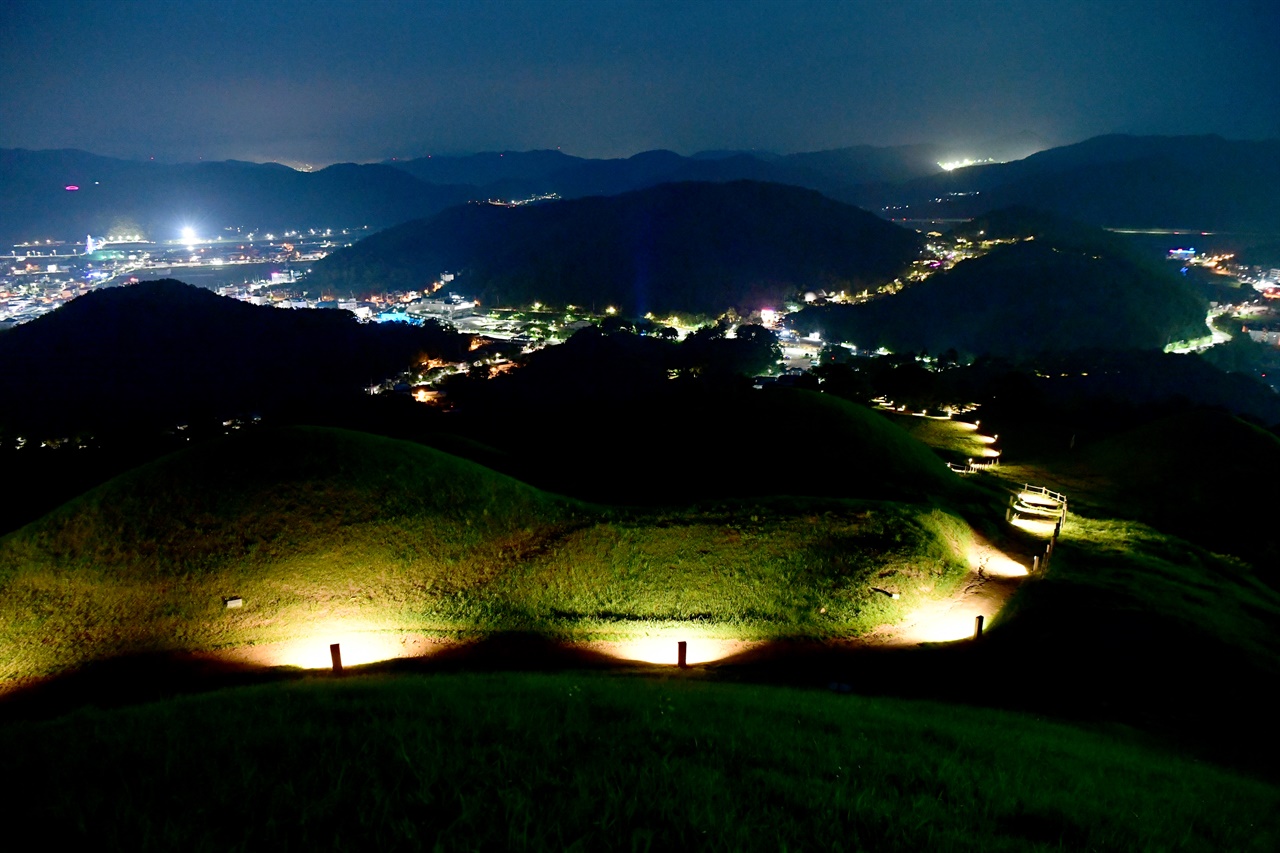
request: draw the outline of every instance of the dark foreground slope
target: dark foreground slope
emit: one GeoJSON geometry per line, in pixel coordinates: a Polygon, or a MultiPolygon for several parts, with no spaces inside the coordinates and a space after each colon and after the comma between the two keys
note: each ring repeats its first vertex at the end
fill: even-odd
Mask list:
{"type": "Polygon", "coordinates": [[[1010,713],[779,688],[591,675],[580,672],[350,679],[244,689],[9,727],[0,736],[10,772],[27,781],[10,795],[9,805],[56,843],[146,849],[308,848],[451,849],[733,850],[824,849],[925,850],[1272,850],[1277,842],[1275,787],[1108,735],[1010,713]]]}
{"type": "Polygon", "coordinates": [[[1017,357],[1082,349],[1160,349],[1170,342],[1205,336],[1205,304],[1184,281],[1167,271],[1134,258],[1101,230],[1016,212],[996,219],[1007,232],[1021,231],[1021,242],[998,246],[984,256],[969,260],[896,294],[860,304],[805,309],[796,322],[801,331],[820,331],[826,338],[848,341],[864,348],[937,353],[950,349],[973,355],[986,354],[1017,357]],[[1024,227],[1018,228],[1008,221],[1021,219],[1024,227]]]}
{"type": "Polygon", "coordinates": [[[670,184],[615,197],[597,197],[513,208],[482,204],[458,207],[429,220],[409,223],[372,236],[315,264],[307,287],[353,293],[421,287],[445,270],[462,273],[453,286],[491,305],[572,304],[603,311],[607,305],[633,316],[674,311],[718,315],[732,306],[744,313],[794,298],[797,292],[817,287],[858,289],[895,277],[918,252],[918,237],[860,210],[803,189],[751,182],[670,184]]]}
{"type": "Polygon", "coordinates": [[[357,394],[365,387],[409,366],[421,352],[457,359],[466,349],[466,338],[434,326],[362,325],[344,311],[296,311],[249,305],[171,279],[93,292],[31,322],[0,335],[0,428],[31,431],[44,436],[138,425],[170,427],[178,424],[269,412],[357,394]]]}

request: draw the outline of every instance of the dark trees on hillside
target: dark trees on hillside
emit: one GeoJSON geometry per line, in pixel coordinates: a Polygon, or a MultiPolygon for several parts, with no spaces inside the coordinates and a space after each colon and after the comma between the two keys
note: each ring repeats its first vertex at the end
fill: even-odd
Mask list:
{"type": "Polygon", "coordinates": [[[469,339],[440,325],[360,324],[346,311],[294,311],[248,305],[168,279],[93,292],[52,313],[0,336],[0,362],[11,368],[0,372],[0,425],[32,430],[39,435],[67,434],[81,429],[98,433],[137,426],[171,428],[176,424],[290,410],[361,394],[365,388],[414,365],[424,354],[458,362],[466,357],[469,339]]]}
{"type": "Polygon", "coordinates": [[[797,187],[743,181],[726,184],[691,183],[669,184],[613,197],[595,197],[513,208],[471,204],[376,234],[313,265],[307,286],[340,292],[419,288],[425,279],[447,269],[465,272],[452,286],[489,305],[546,305],[615,306],[623,316],[676,313],[718,316],[733,306],[745,315],[788,300],[806,289],[860,289],[892,279],[919,255],[920,237],[859,209],[797,187]]]}

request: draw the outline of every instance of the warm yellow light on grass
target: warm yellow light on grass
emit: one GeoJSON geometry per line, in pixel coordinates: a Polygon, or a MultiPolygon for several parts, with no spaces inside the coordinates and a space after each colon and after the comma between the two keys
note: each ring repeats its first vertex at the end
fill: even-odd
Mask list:
{"type": "Polygon", "coordinates": [[[1020,517],[1011,520],[1013,525],[1027,532],[1047,537],[1052,535],[1057,523],[1057,519],[1044,519],[1020,517]]]}
{"type": "Polygon", "coordinates": [[[316,627],[307,638],[285,641],[272,645],[266,655],[272,664],[278,666],[292,666],[307,669],[330,669],[332,664],[330,646],[335,643],[340,644],[343,666],[357,666],[406,656],[408,652],[399,635],[351,623],[335,623],[316,627]]]}
{"type": "Polygon", "coordinates": [[[678,636],[674,634],[669,636],[653,637],[596,644],[601,651],[623,660],[675,666],[678,662],[678,643],[682,640],[687,642],[687,663],[691,665],[712,662],[726,658],[743,650],[750,645],[738,640],[678,636]]]}
{"type": "Polygon", "coordinates": [[[909,639],[918,643],[928,643],[951,642],[972,639],[975,631],[975,615],[983,615],[987,621],[991,615],[957,611],[944,613],[919,621],[908,630],[909,639]]]}

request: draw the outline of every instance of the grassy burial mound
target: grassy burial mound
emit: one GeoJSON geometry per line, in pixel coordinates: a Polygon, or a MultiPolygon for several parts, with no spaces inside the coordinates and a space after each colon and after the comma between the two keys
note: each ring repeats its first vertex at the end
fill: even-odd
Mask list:
{"type": "Polygon", "coordinates": [[[1280,589],[1280,546],[1272,532],[1275,483],[1280,482],[1280,438],[1218,410],[1199,410],[1172,416],[1097,442],[1063,465],[1064,472],[1088,473],[1103,484],[1092,497],[1117,515],[1140,519],[1164,531],[1189,539],[1212,549],[1252,561],[1268,582],[1280,589]]]}
{"type": "Polygon", "coordinates": [[[993,458],[989,453],[995,453],[995,437],[983,434],[973,422],[880,410],[881,415],[921,443],[931,448],[942,458],[950,463],[963,464],[969,460],[984,463],[993,458]]]}
{"type": "Polygon", "coordinates": [[[55,721],[14,724],[0,731],[8,771],[26,782],[9,796],[9,806],[55,841],[148,849],[224,849],[244,846],[511,849],[664,849],[735,850],[821,849],[932,850],[1275,850],[1280,792],[1270,784],[1111,736],[1013,713],[770,687],[578,674],[372,677],[247,688],[116,710],[88,710],[55,721]]]}
{"type": "Polygon", "coordinates": [[[522,371],[512,371],[510,387],[495,379],[492,397],[470,403],[458,416],[467,432],[518,461],[516,476],[554,491],[611,503],[660,505],[735,496],[799,495],[918,501],[934,497],[964,501],[967,489],[930,450],[867,408],[826,394],[786,389],[764,391],[681,389],[629,398],[557,396],[554,387],[526,381],[522,371]],[[519,429],[510,422],[513,410],[523,413],[519,429]]]}
{"type": "Polygon", "coordinates": [[[1245,564],[1209,552],[1139,523],[1081,515],[1075,501],[1047,572],[1024,582],[996,622],[985,648],[990,666],[1020,674],[1017,681],[994,689],[996,701],[1053,710],[1057,713],[1125,721],[1174,735],[1204,753],[1272,773],[1280,756],[1280,739],[1275,734],[1273,687],[1280,675],[1280,595],[1245,564]]]}
{"type": "Polygon", "coordinates": [[[306,286],[327,291],[358,293],[420,289],[444,270],[463,273],[452,286],[491,305],[576,305],[602,312],[610,305],[626,316],[678,312],[718,316],[732,306],[744,313],[777,306],[812,288],[859,290],[895,278],[919,253],[919,237],[857,208],[831,200],[811,190],[741,180],[726,184],[704,183],[667,184],[614,197],[595,197],[510,208],[484,204],[457,207],[430,219],[407,223],[374,235],[315,264],[306,286]]]}
{"type": "MultiPolygon", "coordinates": [[[[414,444],[334,429],[257,430],[192,448],[116,478],[0,541],[0,657],[5,681],[55,672],[92,660],[133,653],[198,651],[305,642],[323,651],[329,642],[354,634],[382,645],[366,659],[395,656],[407,634],[471,636],[502,630],[532,631],[568,638],[629,637],[674,627],[730,638],[850,635],[896,620],[928,598],[948,592],[964,576],[970,533],[966,523],[934,506],[784,498],[654,513],[612,511],[556,497],[469,462],[414,444]],[[872,587],[891,588],[902,596],[894,601],[872,587]],[[242,607],[227,609],[227,597],[241,597],[242,607]]],[[[262,654],[263,663],[302,663],[292,656],[262,654]]]]}

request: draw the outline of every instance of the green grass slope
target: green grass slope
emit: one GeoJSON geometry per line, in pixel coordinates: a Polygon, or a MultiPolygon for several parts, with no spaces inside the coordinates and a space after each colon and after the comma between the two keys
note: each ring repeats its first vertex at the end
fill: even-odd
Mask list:
{"type": "Polygon", "coordinates": [[[457,636],[518,629],[571,638],[629,637],[674,626],[728,638],[849,635],[895,620],[928,598],[946,593],[966,573],[967,523],[928,504],[860,503],[827,499],[770,499],[647,513],[604,509],[553,496],[472,463],[411,443],[331,429],[254,430],[167,457],[109,482],[0,541],[0,680],[9,681],[61,671],[89,661],[133,653],[202,651],[304,640],[320,648],[329,636],[357,633],[396,641],[411,633],[457,636]],[[872,589],[888,584],[902,595],[893,601],[872,589]],[[226,596],[242,596],[243,608],[224,609],[226,596]]]}
{"type": "Polygon", "coordinates": [[[999,687],[1000,701],[1053,709],[1060,713],[1123,720],[1171,734],[1205,754],[1271,773],[1280,754],[1272,695],[1280,670],[1280,594],[1262,582],[1246,564],[1219,556],[1141,524],[1072,513],[1046,572],[1024,583],[995,622],[986,648],[992,668],[1019,674],[1016,680],[999,687]]]}
{"type": "Polygon", "coordinates": [[[280,848],[686,850],[870,849],[883,850],[1274,850],[1279,842],[1280,792],[1271,785],[1113,737],[1006,712],[765,687],[604,676],[503,674],[325,680],[242,689],[117,710],[87,710],[53,721],[7,725],[0,732],[7,773],[23,782],[8,795],[7,806],[51,842],[135,849],[221,850],[243,846],[280,848]]]}
{"type": "Polygon", "coordinates": [[[1053,470],[1084,479],[1094,486],[1079,496],[1093,501],[1117,516],[1139,519],[1163,531],[1254,562],[1260,576],[1280,588],[1280,545],[1273,536],[1274,483],[1280,482],[1280,438],[1220,411],[1198,410],[1171,416],[1102,440],[1081,449],[1077,455],[1050,465],[1053,470]]]}
{"type": "Polygon", "coordinates": [[[871,409],[827,394],[789,389],[747,391],[671,393],[632,400],[593,399],[586,401],[533,393],[498,397],[464,415],[468,433],[524,462],[517,476],[546,488],[593,500],[629,504],[679,503],[733,496],[801,495],[867,499],[921,500],[936,497],[966,501],[968,490],[927,447],[899,430],[871,409]],[[510,411],[523,412],[518,429],[512,425],[510,411]]]}

